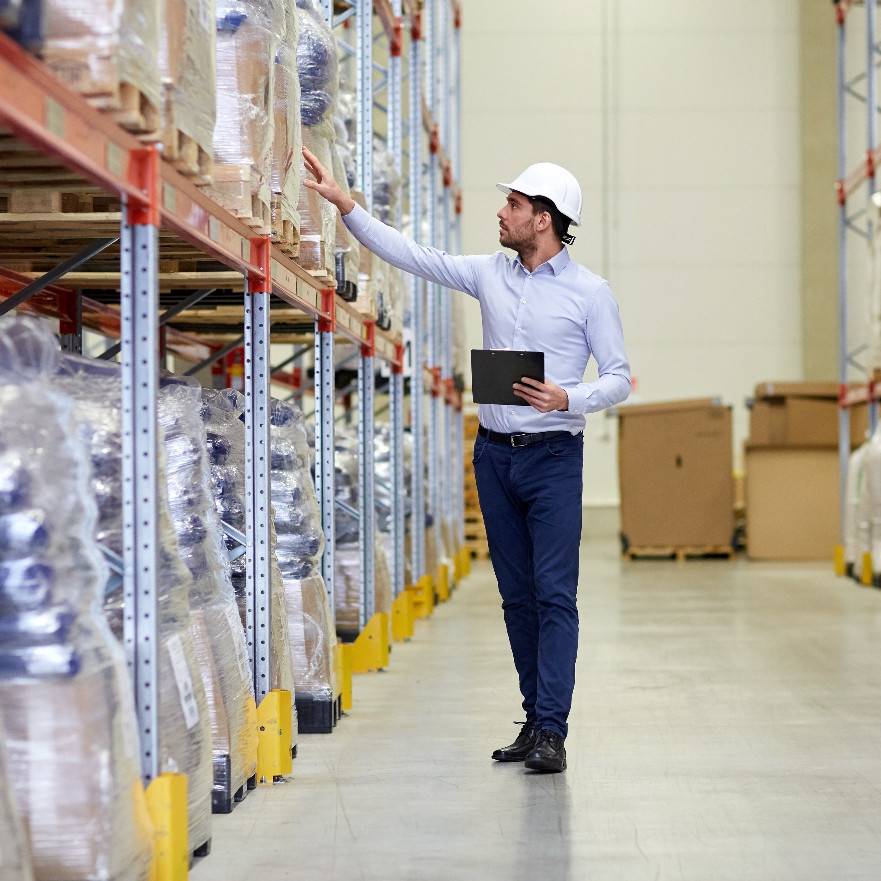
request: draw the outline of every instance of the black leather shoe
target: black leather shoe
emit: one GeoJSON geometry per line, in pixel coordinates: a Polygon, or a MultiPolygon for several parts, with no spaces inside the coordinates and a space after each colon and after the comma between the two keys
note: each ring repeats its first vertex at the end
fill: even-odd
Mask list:
{"type": "Polygon", "coordinates": [[[566,753],[563,738],[555,732],[543,730],[538,733],[535,747],[528,755],[525,760],[525,767],[530,770],[548,773],[557,773],[567,770],[566,753]]]}
{"type": "Polygon", "coordinates": [[[523,762],[529,753],[533,751],[536,745],[538,732],[534,722],[528,720],[523,726],[514,743],[508,746],[495,750],[492,755],[492,759],[501,762],[523,762]]]}

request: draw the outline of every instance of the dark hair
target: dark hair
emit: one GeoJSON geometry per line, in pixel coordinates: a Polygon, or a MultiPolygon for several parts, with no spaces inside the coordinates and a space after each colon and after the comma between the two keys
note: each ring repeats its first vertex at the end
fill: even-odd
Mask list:
{"type": "Polygon", "coordinates": [[[559,241],[567,243],[568,232],[571,221],[559,211],[552,201],[542,196],[528,197],[532,205],[534,213],[548,212],[551,218],[553,230],[559,241]]]}

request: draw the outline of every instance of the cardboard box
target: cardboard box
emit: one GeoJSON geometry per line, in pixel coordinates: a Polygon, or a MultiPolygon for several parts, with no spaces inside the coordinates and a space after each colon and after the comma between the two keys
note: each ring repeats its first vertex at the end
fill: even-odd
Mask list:
{"type": "Polygon", "coordinates": [[[839,537],[839,462],[837,449],[788,448],[776,449],[746,446],[746,477],[747,550],[750,558],[760,560],[831,560],[839,537]]]}
{"type": "MultiPolygon", "coordinates": [[[[838,445],[838,385],[834,383],[762,383],[755,388],[755,399],[750,408],[750,446],[757,447],[832,447],[838,445]]],[[[854,448],[864,442],[868,425],[868,408],[863,404],[851,408],[851,444],[854,448]]]]}
{"type": "Polygon", "coordinates": [[[710,398],[657,404],[624,406],[619,409],[619,469],[621,500],[621,532],[631,547],[727,547],[731,545],[734,528],[734,506],[732,472],[732,409],[710,398]]]}

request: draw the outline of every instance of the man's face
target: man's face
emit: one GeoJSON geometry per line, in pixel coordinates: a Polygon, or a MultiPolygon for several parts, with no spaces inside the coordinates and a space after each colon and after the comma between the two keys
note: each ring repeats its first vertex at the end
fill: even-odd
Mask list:
{"type": "Polygon", "coordinates": [[[507,197],[505,205],[496,213],[499,220],[499,239],[501,246],[517,250],[533,245],[537,234],[536,222],[541,215],[534,212],[532,204],[526,196],[516,192],[512,192],[507,197]]]}

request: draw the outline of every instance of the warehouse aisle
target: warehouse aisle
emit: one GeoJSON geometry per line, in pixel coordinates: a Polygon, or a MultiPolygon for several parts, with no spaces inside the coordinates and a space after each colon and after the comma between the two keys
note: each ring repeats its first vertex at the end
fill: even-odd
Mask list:
{"type": "Polygon", "coordinates": [[[192,872],[194,881],[286,881],[472,881],[653,881],[664,878],[691,881],[876,881],[881,875],[881,684],[881,595],[832,578],[827,566],[753,565],[720,561],[620,563],[610,540],[585,544],[580,604],[583,624],[578,688],[569,741],[569,772],[559,776],[526,776],[521,766],[492,764],[488,753],[512,735],[518,700],[491,572],[483,563],[449,604],[420,626],[415,642],[397,648],[390,671],[356,679],[356,710],[331,737],[303,737],[293,781],[253,793],[231,816],[216,818],[213,854],[192,872]]]}

